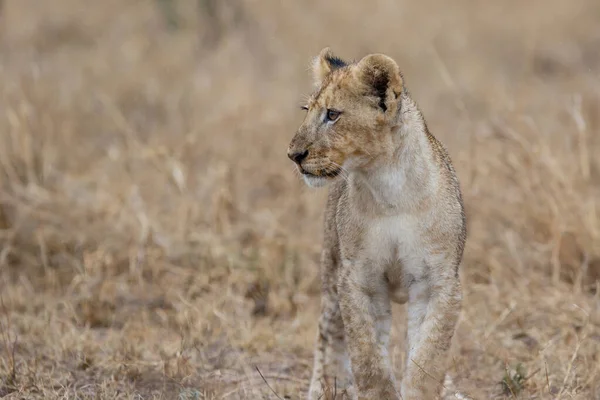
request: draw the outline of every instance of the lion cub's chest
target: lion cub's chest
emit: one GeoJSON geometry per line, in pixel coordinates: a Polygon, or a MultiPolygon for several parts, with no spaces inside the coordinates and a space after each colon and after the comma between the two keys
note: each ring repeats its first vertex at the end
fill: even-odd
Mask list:
{"type": "Polygon", "coordinates": [[[423,263],[425,258],[426,244],[425,237],[431,216],[427,215],[404,212],[373,206],[374,199],[363,192],[356,189],[350,197],[348,191],[342,194],[337,209],[337,226],[341,252],[342,264],[358,266],[362,270],[357,274],[367,281],[371,281],[377,276],[385,276],[389,283],[392,290],[396,287],[407,287],[412,281],[421,277],[423,273],[423,263]]]}
{"type": "Polygon", "coordinates": [[[400,215],[392,217],[376,218],[366,218],[362,220],[355,220],[351,223],[340,226],[340,242],[342,253],[342,264],[358,267],[354,272],[365,287],[375,288],[376,282],[381,281],[377,277],[386,279],[390,292],[390,296],[394,302],[403,303],[408,300],[407,291],[412,282],[421,278],[423,271],[423,250],[421,234],[421,222],[418,218],[408,215],[400,215]],[[353,235],[349,232],[361,232],[357,235],[353,235]],[[353,240],[344,240],[353,236],[353,240]]]}
{"type": "Polygon", "coordinates": [[[386,217],[364,221],[363,244],[366,258],[382,266],[387,270],[401,268],[410,268],[410,265],[419,258],[420,242],[420,224],[417,217],[410,215],[397,215],[399,216],[386,217]]]}

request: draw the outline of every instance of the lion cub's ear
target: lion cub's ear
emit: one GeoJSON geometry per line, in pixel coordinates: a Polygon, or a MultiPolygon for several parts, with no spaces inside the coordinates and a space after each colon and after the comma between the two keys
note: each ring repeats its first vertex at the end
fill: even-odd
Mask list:
{"type": "Polygon", "coordinates": [[[325,77],[333,71],[337,69],[342,68],[348,65],[345,61],[333,55],[333,54],[329,47],[324,47],[321,51],[318,56],[313,59],[312,66],[313,78],[315,86],[320,86],[325,77]]]}
{"type": "Polygon", "coordinates": [[[390,116],[396,114],[398,105],[398,99],[403,90],[403,79],[399,68],[396,62],[391,58],[382,54],[372,54],[366,56],[358,62],[355,71],[355,75],[359,81],[364,84],[368,94],[377,96],[379,99],[379,106],[383,112],[390,116]]]}

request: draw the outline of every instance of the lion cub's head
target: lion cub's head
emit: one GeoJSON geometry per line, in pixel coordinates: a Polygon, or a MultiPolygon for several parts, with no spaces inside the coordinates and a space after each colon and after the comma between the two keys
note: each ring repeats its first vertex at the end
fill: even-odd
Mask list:
{"type": "Polygon", "coordinates": [[[313,72],[316,89],[303,108],[308,113],[288,147],[288,157],[294,161],[308,185],[316,187],[324,185],[342,173],[366,167],[375,159],[393,153],[392,134],[397,127],[400,96],[403,90],[403,79],[398,66],[390,57],[380,54],[367,55],[358,62],[348,63],[334,56],[328,48],[324,48],[313,62],[313,72]]]}

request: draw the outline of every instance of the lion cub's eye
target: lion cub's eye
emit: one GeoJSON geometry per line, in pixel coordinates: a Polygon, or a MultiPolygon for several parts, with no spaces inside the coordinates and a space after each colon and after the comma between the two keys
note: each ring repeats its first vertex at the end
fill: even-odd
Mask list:
{"type": "Polygon", "coordinates": [[[328,108],[326,116],[327,120],[332,122],[337,120],[342,112],[338,111],[329,109],[328,108]]]}
{"type": "Polygon", "coordinates": [[[309,107],[307,105],[303,105],[302,107],[301,105],[301,109],[307,111],[308,111],[309,107]]]}

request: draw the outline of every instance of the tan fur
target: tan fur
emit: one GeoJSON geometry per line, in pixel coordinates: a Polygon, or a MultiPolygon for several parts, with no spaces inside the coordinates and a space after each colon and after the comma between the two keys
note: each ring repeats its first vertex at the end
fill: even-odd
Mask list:
{"type": "Polygon", "coordinates": [[[325,216],[325,237],[322,255],[322,300],[312,378],[308,399],[318,399],[323,393],[323,385],[333,386],[335,379],[339,391],[345,389],[354,399],[434,399],[439,396],[447,365],[447,354],[461,307],[462,296],[458,273],[466,238],[465,219],[459,183],[446,150],[428,131],[424,118],[408,92],[397,64],[386,55],[372,54],[355,63],[346,63],[335,57],[327,47],[313,62],[316,91],[308,101],[306,117],[290,144],[287,154],[295,160],[309,186],[321,186],[331,183],[325,216]],[[388,354],[389,333],[391,322],[390,300],[408,303],[407,340],[408,362],[400,385],[396,384],[388,354]],[[327,116],[338,117],[327,121],[327,116]]]}

